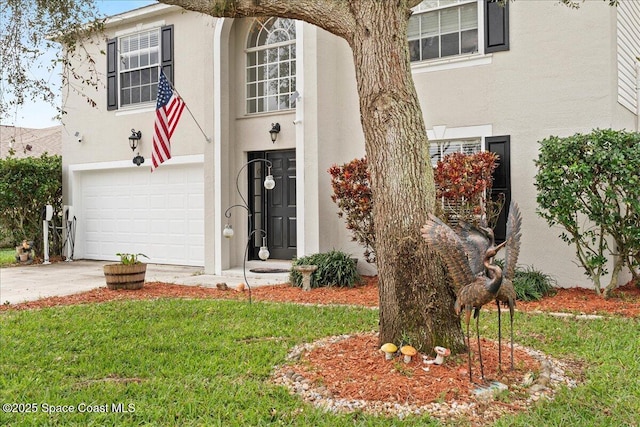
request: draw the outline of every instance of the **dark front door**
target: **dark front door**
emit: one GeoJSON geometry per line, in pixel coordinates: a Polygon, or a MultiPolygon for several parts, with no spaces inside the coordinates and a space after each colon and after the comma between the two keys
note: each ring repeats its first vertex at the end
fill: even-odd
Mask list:
{"type": "Polygon", "coordinates": [[[487,137],[485,141],[487,150],[498,155],[498,166],[494,172],[493,177],[493,185],[491,193],[491,197],[494,201],[500,197],[504,197],[504,206],[500,213],[497,223],[494,230],[496,244],[504,241],[506,237],[506,221],[508,214],[508,210],[511,199],[510,168],[510,136],[505,136],[487,137]]]}
{"type": "MultiPolygon", "coordinates": [[[[268,160],[272,165],[271,172],[276,183],[275,189],[265,190],[263,186],[264,178],[267,174],[268,170],[265,162],[256,162],[249,171],[250,195],[251,208],[254,213],[255,227],[264,229],[267,234],[267,243],[271,259],[284,259],[289,260],[296,256],[297,251],[296,244],[297,239],[296,228],[296,167],[295,150],[288,150],[284,151],[250,152],[249,161],[257,158],[268,160]]],[[[256,233],[256,238],[250,252],[250,259],[256,259],[261,241],[258,237],[261,233],[256,233]]]]}

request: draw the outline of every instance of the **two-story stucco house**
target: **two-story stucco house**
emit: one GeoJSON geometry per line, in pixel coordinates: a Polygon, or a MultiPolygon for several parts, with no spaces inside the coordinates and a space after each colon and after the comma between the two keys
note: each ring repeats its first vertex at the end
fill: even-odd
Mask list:
{"type": "MultiPolygon", "coordinates": [[[[207,273],[220,273],[243,262],[248,226],[247,211],[227,207],[247,203],[257,227],[266,230],[271,259],[283,259],[338,248],[359,256],[362,250],[353,243],[330,198],[329,166],[365,155],[351,53],[345,41],[309,24],[285,19],[218,19],[159,4],[116,15],[106,22],[105,37],[88,46],[104,79],[96,92],[88,93],[98,104],[93,108],[74,91],[65,91],[66,128],[63,146],[65,204],[72,205],[77,221],[75,252],[77,258],[113,260],[116,252],[144,252],[156,263],[203,265],[207,273]],[[172,159],[150,173],[158,73],[161,67],[187,105],[172,138],[172,159]],[[254,159],[269,159],[276,186],[268,191],[260,184],[267,172],[263,161],[247,162],[254,159]],[[134,153],[128,145],[132,129],[143,135],[134,153]],[[223,229],[228,222],[236,230],[234,239],[223,239],[223,229]],[[138,153],[147,160],[138,167],[131,160],[138,153]],[[269,131],[277,123],[280,129],[273,142],[269,131]]],[[[617,9],[602,1],[587,1],[577,11],[546,0],[512,1],[505,10],[483,0],[431,0],[418,5],[411,19],[408,40],[415,83],[421,100],[434,162],[449,151],[495,150],[502,157],[494,186],[519,203],[523,214],[523,242],[519,263],[534,266],[556,277],[561,286],[590,285],[574,261],[574,250],[558,239],[559,229],[552,229],[536,214],[535,165],[539,140],[551,135],[566,136],[595,128],[638,129],[638,70],[636,58],[640,53],[640,3],[623,0],[617,9]]],[[[262,239],[256,238],[249,247],[249,259],[257,259],[262,239]]]]}

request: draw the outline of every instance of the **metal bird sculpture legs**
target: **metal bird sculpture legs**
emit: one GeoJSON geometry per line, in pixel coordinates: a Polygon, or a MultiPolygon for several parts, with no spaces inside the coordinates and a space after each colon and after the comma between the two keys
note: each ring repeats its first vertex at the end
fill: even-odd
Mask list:
{"type": "Polygon", "coordinates": [[[465,320],[467,336],[468,364],[469,376],[470,382],[474,381],[472,380],[470,333],[470,319],[472,310],[476,322],[477,344],[481,375],[481,379],[484,380],[484,371],[480,339],[479,324],[480,311],[483,306],[493,300],[498,292],[502,282],[502,271],[500,267],[492,264],[493,257],[497,254],[498,250],[503,247],[505,243],[490,248],[486,251],[484,259],[484,265],[487,272],[487,277],[482,276],[478,276],[475,281],[462,288],[455,303],[455,308],[456,314],[460,314],[463,308],[465,311],[465,320]]]}
{"type": "MultiPolygon", "coordinates": [[[[482,250],[466,250],[464,241],[449,226],[445,224],[437,217],[430,215],[428,221],[421,229],[422,236],[432,249],[440,255],[446,265],[457,295],[455,306],[455,312],[459,315],[464,308],[465,312],[465,320],[467,328],[467,341],[469,365],[471,367],[471,350],[469,344],[469,327],[471,312],[473,310],[478,325],[479,322],[479,312],[482,306],[494,300],[500,288],[502,281],[502,271],[500,267],[493,264],[492,259],[504,244],[496,247],[492,244],[482,250]],[[479,275],[473,271],[475,265],[481,265],[479,274],[486,270],[487,275],[479,275]]],[[[482,360],[479,351],[482,377],[484,379],[482,360]]],[[[472,373],[470,367],[469,371],[470,381],[472,381],[472,373]]]]}
{"type": "Polygon", "coordinates": [[[514,345],[513,324],[513,320],[515,308],[515,292],[511,280],[504,278],[499,294],[496,298],[496,302],[498,314],[498,367],[499,371],[502,371],[502,348],[501,341],[502,343],[501,324],[501,303],[503,303],[509,308],[510,316],[510,369],[514,371],[514,345]],[[500,294],[504,294],[506,296],[501,296],[500,294]],[[513,292],[513,296],[509,295],[513,292]]]}

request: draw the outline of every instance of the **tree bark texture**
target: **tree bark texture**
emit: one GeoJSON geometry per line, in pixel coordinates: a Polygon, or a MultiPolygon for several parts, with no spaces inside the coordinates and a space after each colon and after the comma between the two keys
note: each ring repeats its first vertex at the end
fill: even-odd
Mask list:
{"type": "Polygon", "coordinates": [[[435,202],[435,187],[429,159],[426,130],[411,73],[406,36],[409,8],[398,7],[397,2],[375,1],[352,1],[352,6],[356,24],[351,46],[353,53],[360,103],[361,117],[372,184],[380,301],[380,342],[409,343],[429,352],[436,344],[460,351],[465,347],[458,317],[454,314],[453,305],[455,296],[448,283],[445,270],[435,255],[429,251],[419,232],[435,202]]]}
{"type": "Polygon", "coordinates": [[[428,353],[436,344],[449,348],[456,353],[464,350],[464,339],[459,319],[454,313],[453,307],[455,296],[442,263],[428,248],[419,231],[433,209],[435,198],[435,185],[429,159],[426,129],[411,73],[407,40],[407,25],[411,7],[420,2],[415,0],[298,0],[283,1],[267,0],[159,0],[215,16],[241,17],[256,16],[277,16],[304,20],[345,39],[352,48],[361,110],[361,123],[364,131],[366,152],[370,169],[373,198],[380,301],[380,342],[409,343],[428,353]]]}

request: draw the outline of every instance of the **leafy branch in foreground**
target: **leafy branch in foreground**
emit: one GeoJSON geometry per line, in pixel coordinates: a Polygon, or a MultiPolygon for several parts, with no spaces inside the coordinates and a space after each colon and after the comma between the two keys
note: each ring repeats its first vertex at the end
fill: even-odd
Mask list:
{"type": "Polygon", "coordinates": [[[0,100],[0,119],[5,119],[16,109],[28,101],[43,101],[56,107],[60,88],[51,84],[49,77],[55,73],[61,73],[63,87],[76,91],[86,98],[91,105],[95,104],[80,88],[70,85],[70,81],[78,81],[90,87],[97,87],[99,74],[95,68],[95,62],[84,49],[83,40],[92,40],[89,36],[103,30],[103,21],[100,17],[94,0],[5,0],[0,2],[2,10],[2,19],[0,19],[0,68],[3,85],[0,100]],[[71,64],[72,57],[84,64],[83,69],[76,69],[71,64]],[[63,53],[60,47],[60,43],[66,47],[63,53]]]}

